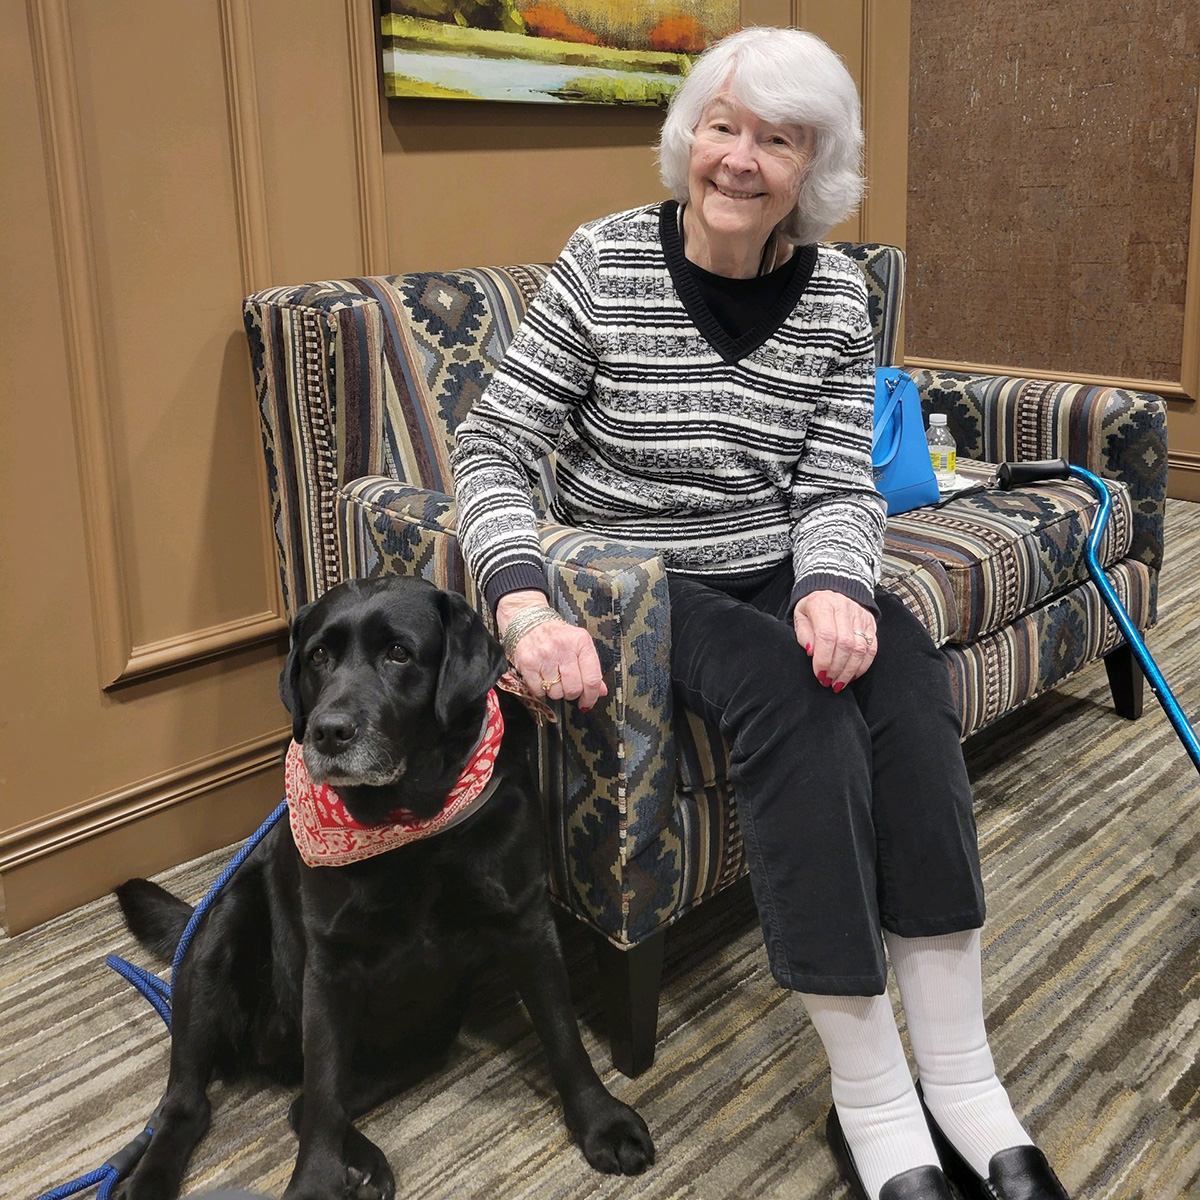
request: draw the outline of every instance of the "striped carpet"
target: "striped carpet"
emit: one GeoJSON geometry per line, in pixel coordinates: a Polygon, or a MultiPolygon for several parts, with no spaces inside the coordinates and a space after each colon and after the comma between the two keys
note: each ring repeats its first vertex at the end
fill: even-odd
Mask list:
{"type": "MultiPolygon", "coordinates": [[[[993,1050],[1016,1107],[1076,1198],[1165,1200],[1200,1195],[1200,797],[1196,773],[1152,695],[1136,725],[1112,714],[1103,667],[1097,666],[976,738],[966,749],[976,791],[989,911],[985,935],[985,988],[993,1050]]],[[[434,1079],[366,1118],[363,1130],[389,1153],[403,1196],[423,1200],[575,1200],[610,1197],[680,1200],[801,1200],[845,1197],[822,1132],[830,1085],[817,1039],[796,1001],[772,984],[748,895],[739,889],[671,933],[668,948],[656,1066],[636,1081],[606,1071],[614,1092],[640,1109],[656,1137],[660,1161],[639,1180],[612,1180],[592,1173],[566,1137],[543,1059],[518,1002],[498,978],[488,978],[449,1066],[434,1079]]],[[[158,1016],[101,962],[111,950],[143,960],[105,899],[0,945],[0,1095],[0,1197],[24,1200],[99,1164],[139,1128],[165,1084],[168,1042],[158,1016]]],[[[186,1182],[189,1193],[235,1184],[278,1197],[286,1185],[295,1151],[282,1090],[214,1088],[215,1117],[186,1182]]],[[[1169,502],[1160,622],[1150,646],[1186,711],[1200,713],[1200,506],[1169,502]]],[[[571,931],[566,940],[586,1042],[597,1063],[608,1064],[600,1032],[594,968],[584,941],[571,931]]],[[[168,886],[195,898],[229,857],[222,851],[162,875],[168,886]]]]}

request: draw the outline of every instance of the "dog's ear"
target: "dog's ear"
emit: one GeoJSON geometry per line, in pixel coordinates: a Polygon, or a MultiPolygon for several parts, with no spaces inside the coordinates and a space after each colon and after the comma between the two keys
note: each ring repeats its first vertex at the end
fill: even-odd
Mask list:
{"type": "Polygon", "coordinates": [[[506,666],[504,651],[466,599],[460,593],[439,591],[436,597],[443,625],[443,647],[434,705],[436,718],[442,728],[447,728],[457,715],[468,705],[479,700],[495,682],[506,666]]]}
{"type": "Polygon", "coordinates": [[[299,651],[303,640],[305,623],[315,604],[310,603],[301,607],[294,616],[290,629],[290,649],[279,679],[279,693],[283,703],[293,717],[293,739],[298,743],[303,743],[306,719],[300,694],[301,655],[299,651]]]}

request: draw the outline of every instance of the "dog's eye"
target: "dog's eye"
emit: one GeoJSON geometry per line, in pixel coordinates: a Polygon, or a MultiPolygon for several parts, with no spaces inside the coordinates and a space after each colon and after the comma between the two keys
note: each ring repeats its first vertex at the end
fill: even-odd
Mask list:
{"type": "Polygon", "coordinates": [[[409,660],[410,655],[406,647],[399,643],[394,643],[389,647],[388,654],[389,660],[399,663],[404,663],[409,660]]]}
{"type": "Polygon", "coordinates": [[[318,646],[310,652],[309,659],[311,663],[319,665],[327,661],[328,657],[328,651],[323,647],[318,646]]]}

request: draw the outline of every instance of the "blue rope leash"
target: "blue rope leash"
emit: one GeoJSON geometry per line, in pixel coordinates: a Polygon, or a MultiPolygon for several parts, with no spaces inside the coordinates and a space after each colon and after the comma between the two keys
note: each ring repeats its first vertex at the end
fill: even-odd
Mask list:
{"type": "MultiPolygon", "coordinates": [[[[166,982],[151,972],[115,955],[106,956],[106,964],[134,986],[155,1009],[170,1030],[171,1026],[171,996],[179,968],[203,917],[232,877],[257,846],[288,810],[285,799],[242,846],[196,906],[179,940],[172,964],[171,983],[166,982]]],[[[142,1132],[101,1167],[41,1195],[36,1200],[61,1200],[99,1184],[96,1200],[109,1200],[117,1184],[135,1166],[149,1144],[158,1112],[157,1108],[142,1132]]]]}
{"type": "MultiPolygon", "coordinates": [[[[106,1185],[110,1177],[115,1177],[115,1173],[112,1168],[106,1166],[88,1173],[69,1183],[64,1184],[41,1196],[37,1200],[61,1200],[96,1184],[106,1185]]],[[[101,1200],[103,1193],[99,1193],[97,1200],[101,1200]]]]}

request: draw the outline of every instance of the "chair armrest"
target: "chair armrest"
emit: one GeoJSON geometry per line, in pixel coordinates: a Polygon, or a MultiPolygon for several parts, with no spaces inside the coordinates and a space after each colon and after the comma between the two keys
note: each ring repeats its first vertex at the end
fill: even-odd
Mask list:
{"type": "Polygon", "coordinates": [[[944,412],[962,455],[991,462],[1030,461],[1062,457],[1105,478],[1120,480],[1129,487],[1133,510],[1133,534],[1130,556],[1156,569],[1161,568],[1167,476],[1166,402],[1155,394],[1110,387],[928,369],[911,369],[925,412],[944,412]]]}
{"type": "MultiPolygon", "coordinates": [[[[549,830],[559,852],[552,854],[554,892],[565,904],[608,936],[625,941],[640,902],[653,903],[652,888],[636,894],[625,866],[667,828],[672,817],[675,786],[675,756],[670,675],[670,628],[667,577],[659,556],[652,550],[621,545],[561,525],[539,526],[554,607],[570,621],[587,629],[595,642],[609,693],[586,715],[573,704],[559,705],[559,724],[542,733],[543,788],[549,805],[549,830]],[[569,860],[573,867],[568,876],[560,866],[569,860]]],[[[348,573],[360,577],[390,572],[424,577],[437,585],[464,591],[477,607],[483,607],[472,582],[466,578],[456,532],[453,498],[379,477],[367,477],[343,487],[338,495],[338,528],[348,573]]]]}

